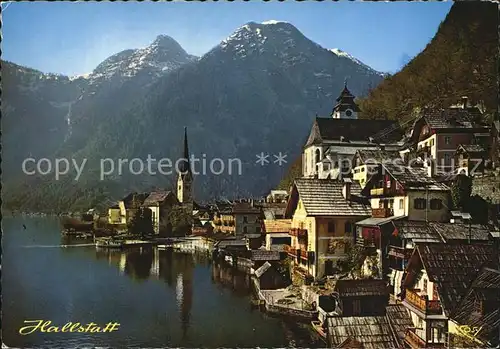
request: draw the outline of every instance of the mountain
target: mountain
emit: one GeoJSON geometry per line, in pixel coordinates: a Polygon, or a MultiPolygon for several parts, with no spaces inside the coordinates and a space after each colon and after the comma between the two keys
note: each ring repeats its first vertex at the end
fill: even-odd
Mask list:
{"type": "Polygon", "coordinates": [[[208,169],[213,159],[220,159],[227,167],[222,175],[208,174],[195,176],[195,199],[202,200],[218,197],[231,197],[241,195],[261,195],[277,184],[286,166],[275,164],[273,155],[286,154],[288,160],[296,158],[316,114],[329,115],[335,99],[348,77],[350,90],[359,95],[366,93],[371,86],[375,86],[383,79],[382,74],[351,58],[325,49],[307,38],[290,23],[271,21],[262,23],[251,22],[244,25],[199,59],[188,55],[168,37],[159,37],[152,46],[156,47],[169,46],[169,55],[157,55],[155,49],[127,50],[111,57],[98,66],[89,76],[69,80],[83,85],[81,96],[75,93],[71,113],[71,131],[55,154],[69,158],[86,159],[91,163],[78,182],[67,178],[57,181],[57,186],[47,177],[19,178],[17,183],[13,180],[6,195],[14,207],[27,207],[39,202],[51,202],[55,209],[84,208],[107,196],[118,196],[131,189],[141,190],[154,186],[170,186],[176,176],[150,175],[132,175],[127,167],[121,175],[108,176],[107,180],[101,181],[98,175],[100,158],[146,159],[148,155],[157,159],[167,157],[174,161],[181,155],[182,129],[187,125],[191,152],[200,159],[205,159],[208,169]],[[269,155],[270,163],[263,166],[256,163],[256,155],[262,152],[269,155]],[[228,164],[231,159],[241,161],[242,174],[238,174],[237,165],[228,173],[228,164]],[[158,65],[158,61],[171,63],[158,65]]]}
{"type": "Polygon", "coordinates": [[[447,107],[459,101],[462,96],[468,96],[473,103],[480,103],[489,115],[497,109],[498,80],[498,8],[496,4],[487,2],[478,2],[460,1],[454,3],[445,19],[440,25],[436,34],[424,50],[407,64],[401,71],[386,79],[374,89],[360,102],[364,117],[371,118],[395,119],[409,114],[416,107],[447,107]]]}

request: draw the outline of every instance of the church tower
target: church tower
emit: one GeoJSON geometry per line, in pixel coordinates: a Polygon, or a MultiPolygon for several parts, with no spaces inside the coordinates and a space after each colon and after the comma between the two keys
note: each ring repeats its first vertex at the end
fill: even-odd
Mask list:
{"type": "Polygon", "coordinates": [[[189,155],[187,135],[187,129],[185,126],[184,131],[184,144],[183,155],[179,162],[178,170],[177,191],[177,198],[180,203],[187,208],[188,212],[192,213],[193,203],[192,186],[193,178],[190,161],[189,160],[189,155]]]}
{"type": "Polygon", "coordinates": [[[347,82],[345,82],[345,86],[340,95],[336,100],[336,104],[333,109],[331,116],[335,119],[358,119],[358,113],[360,110],[358,106],[354,101],[355,97],[347,88],[347,82]]]}

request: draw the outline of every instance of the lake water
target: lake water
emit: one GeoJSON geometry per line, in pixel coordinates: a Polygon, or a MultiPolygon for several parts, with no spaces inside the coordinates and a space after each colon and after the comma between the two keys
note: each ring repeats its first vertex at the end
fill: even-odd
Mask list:
{"type": "Polygon", "coordinates": [[[81,246],[85,241],[69,241],[61,238],[58,218],[3,218],[2,298],[2,335],[4,344],[11,347],[44,347],[57,348],[96,347],[212,347],[256,347],[313,346],[309,331],[302,325],[269,316],[250,307],[251,292],[248,277],[229,268],[216,265],[206,256],[164,251],[153,248],[140,248],[123,252],[97,249],[93,246],[81,246]],[[35,333],[23,336],[18,333],[25,320],[50,320],[54,325],[61,326],[68,322],[93,323],[104,325],[109,322],[120,323],[119,330],[111,333],[35,333]]]}

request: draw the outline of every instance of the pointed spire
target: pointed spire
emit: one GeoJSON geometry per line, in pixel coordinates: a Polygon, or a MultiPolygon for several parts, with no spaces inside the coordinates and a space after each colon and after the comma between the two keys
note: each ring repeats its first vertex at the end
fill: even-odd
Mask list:
{"type": "Polygon", "coordinates": [[[183,159],[179,169],[181,173],[181,174],[190,173],[191,173],[189,158],[188,142],[187,137],[187,127],[184,127],[184,144],[182,160],[183,159]]]}

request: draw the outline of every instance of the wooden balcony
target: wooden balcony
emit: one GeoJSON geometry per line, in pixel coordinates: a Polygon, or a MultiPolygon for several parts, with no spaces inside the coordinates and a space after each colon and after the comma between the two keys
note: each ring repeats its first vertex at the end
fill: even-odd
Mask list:
{"type": "Polygon", "coordinates": [[[291,228],[289,232],[289,235],[294,236],[300,238],[308,239],[307,238],[308,234],[307,229],[297,228],[291,228]]]}
{"type": "Polygon", "coordinates": [[[392,256],[406,260],[409,260],[413,252],[413,249],[408,249],[400,247],[393,246],[389,246],[388,253],[388,255],[392,256]]]}
{"type": "Polygon", "coordinates": [[[394,212],[392,208],[372,208],[372,217],[375,218],[385,218],[390,217],[394,215],[394,212]]]}
{"type": "Polygon", "coordinates": [[[405,334],[405,340],[408,345],[412,348],[425,348],[427,343],[416,334],[414,329],[408,328],[407,327],[405,334]]]}
{"type": "Polygon", "coordinates": [[[375,188],[370,190],[370,195],[373,196],[379,196],[384,195],[384,188],[375,188]]]}
{"type": "MultiPolygon", "coordinates": [[[[297,250],[296,248],[289,245],[283,245],[283,250],[288,253],[289,256],[296,258],[297,256],[297,250]]],[[[300,258],[306,260],[308,259],[308,254],[306,249],[304,248],[299,250],[300,252],[300,258]]]]}
{"type": "Polygon", "coordinates": [[[443,311],[439,300],[429,300],[427,296],[422,296],[417,293],[421,291],[416,289],[415,290],[407,289],[405,299],[409,304],[415,307],[419,310],[428,315],[437,315],[442,314],[443,311]]]}

